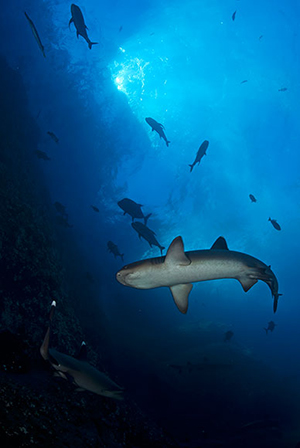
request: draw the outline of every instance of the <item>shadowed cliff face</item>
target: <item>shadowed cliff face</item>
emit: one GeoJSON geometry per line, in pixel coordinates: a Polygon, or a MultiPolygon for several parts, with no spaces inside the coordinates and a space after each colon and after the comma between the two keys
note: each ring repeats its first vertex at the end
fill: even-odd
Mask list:
{"type": "MultiPolygon", "coordinates": [[[[52,344],[66,353],[75,354],[84,336],[89,336],[86,340],[101,340],[101,321],[96,310],[93,317],[99,324],[95,330],[84,332],[75,311],[80,308],[79,298],[69,292],[78,289],[76,283],[69,285],[60,254],[60,236],[55,227],[55,218],[44,181],[33,153],[37,146],[39,138],[39,130],[34,120],[28,112],[25,91],[19,75],[8,67],[4,60],[0,59],[1,82],[0,87],[0,242],[0,313],[0,338],[1,342],[0,359],[0,435],[5,447],[13,446],[76,447],[86,446],[95,447],[108,446],[117,448],[123,446],[147,446],[160,448],[176,446],[157,426],[148,420],[128,397],[122,405],[113,400],[86,393],[74,392],[75,387],[66,381],[52,378],[51,369],[40,359],[39,349],[46,330],[49,307],[53,298],[60,304],[55,321],[52,344]]],[[[89,347],[89,359],[103,369],[99,362],[101,355],[89,347]]],[[[69,241],[73,262],[82,259],[74,244],[69,241]]],[[[85,282],[85,292],[89,294],[89,287],[85,282]]]]}

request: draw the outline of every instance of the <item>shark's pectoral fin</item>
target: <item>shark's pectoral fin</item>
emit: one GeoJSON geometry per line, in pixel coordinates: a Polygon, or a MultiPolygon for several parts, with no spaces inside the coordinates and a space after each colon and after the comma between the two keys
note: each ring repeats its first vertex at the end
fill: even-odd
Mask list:
{"type": "Polygon", "coordinates": [[[248,276],[243,276],[245,277],[238,278],[238,280],[241,284],[245,292],[247,292],[253,285],[257,283],[258,280],[255,278],[251,278],[248,276]]]}
{"type": "Polygon", "coordinates": [[[181,313],[186,314],[188,307],[188,300],[189,294],[192,289],[193,285],[191,284],[178,284],[180,285],[175,285],[170,287],[171,292],[175,303],[177,307],[181,313]]]}
{"type": "Polygon", "coordinates": [[[57,372],[54,372],[53,376],[56,378],[62,378],[66,380],[68,380],[68,377],[64,374],[66,373],[59,371],[55,371],[57,372]]]}
{"type": "Polygon", "coordinates": [[[74,21],[72,17],[69,22],[69,29],[71,24],[71,23],[75,22],[74,21]]]}

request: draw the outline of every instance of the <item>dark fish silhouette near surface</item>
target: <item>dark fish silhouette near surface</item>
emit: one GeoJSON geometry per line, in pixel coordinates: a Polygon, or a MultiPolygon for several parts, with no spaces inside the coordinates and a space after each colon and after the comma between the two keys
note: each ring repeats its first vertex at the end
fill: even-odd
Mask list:
{"type": "Polygon", "coordinates": [[[78,359],[59,352],[54,349],[49,348],[50,342],[50,337],[52,321],[56,305],[54,300],[51,305],[51,309],[49,319],[49,325],[43,342],[40,348],[41,357],[50,363],[60,377],[69,381],[78,387],[78,390],[85,390],[104,396],[117,399],[122,399],[122,389],[106,375],[98,370],[87,362],[87,356],[86,343],[82,343],[78,359]]]}
{"type": "Polygon", "coordinates": [[[89,49],[91,49],[93,44],[94,45],[99,43],[95,42],[91,42],[87,34],[87,27],[85,24],[82,12],[78,6],[72,3],[71,8],[71,14],[72,16],[69,22],[69,28],[71,23],[74,23],[76,30],[77,34],[77,38],[78,38],[80,34],[86,41],[88,43],[89,49]]]}
{"type": "Polygon", "coordinates": [[[145,120],[147,123],[152,129],[153,132],[154,130],[159,134],[160,138],[164,138],[163,139],[166,143],[167,146],[169,146],[170,141],[168,141],[166,136],[164,132],[164,126],[152,118],[150,117],[145,118],[145,120]]]}
{"type": "Polygon", "coordinates": [[[179,235],[172,242],[165,257],[149,258],[124,266],[116,275],[116,279],[123,285],[139,289],[151,289],[165,286],[170,288],[174,301],[180,312],[186,314],[188,307],[188,296],[193,287],[192,283],[210,280],[230,278],[238,280],[246,293],[259,280],[264,281],[269,287],[274,298],[273,309],[276,313],[279,296],[277,279],[271,268],[261,261],[247,254],[229,250],[224,237],[219,237],[209,250],[200,250],[185,252],[182,239],[179,235]]]}
{"type": "Polygon", "coordinates": [[[107,244],[107,245],[109,252],[114,254],[115,258],[118,256],[120,256],[122,260],[123,261],[124,261],[123,256],[124,258],[124,254],[121,254],[116,244],[115,245],[112,241],[108,241],[107,244]]]}
{"type": "Polygon", "coordinates": [[[141,209],[141,207],[144,205],[140,204],[139,204],[132,200],[128,198],[124,198],[118,202],[118,206],[124,211],[124,215],[128,214],[132,217],[132,221],[134,221],[134,219],[144,219],[144,222],[146,226],[148,220],[151,215],[151,213],[146,216],[145,217],[141,209]]]}
{"type": "Polygon", "coordinates": [[[273,321],[269,321],[271,322],[268,322],[268,327],[263,329],[267,332],[265,333],[268,334],[268,331],[273,332],[275,328],[275,326],[278,325],[273,322],[273,321]]]}
{"type": "Polygon", "coordinates": [[[42,52],[43,56],[46,57],[44,49],[44,46],[43,46],[40,38],[36,28],[33,22],[29,17],[26,12],[24,12],[25,16],[28,21],[33,34],[39,47],[42,52]]]}
{"type": "Polygon", "coordinates": [[[37,156],[40,159],[48,161],[51,160],[45,152],[39,150],[35,150],[34,152],[37,156]]]}
{"type": "Polygon", "coordinates": [[[94,211],[98,213],[100,211],[98,207],[91,205],[91,207],[94,211]]]}
{"type": "Polygon", "coordinates": [[[236,16],[236,12],[238,11],[234,11],[234,13],[232,15],[232,20],[234,21],[236,16]]]}
{"type": "Polygon", "coordinates": [[[250,194],[249,193],[249,197],[252,203],[255,202],[253,203],[257,202],[257,200],[254,195],[250,194]]]}
{"type": "Polygon", "coordinates": [[[246,79],[242,81],[241,84],[247,83],[249,81],[246,79]]]}
{"type": "Polygon", "coordinates": [[[53,132],[49,131],[46,133],[51,137],[53,141],[57,144],[59,143],[59,139],[58,138],[53,132]]]}
{"type": "Polygon", "coordinates": [[[277,90],[280,92],[284,92],[288,90],[286,87],[284,87],[277,90]]]}
{"type": "Polygon", "coordinates": [[[208,147],[209,143],[209,141],[205,140],[200,146],[198,151],[196,155],[196,157],[193,163],[193,164],[188,165],[190,166],[190,172],[192,172],[193,168],[194,167],[196,163],[200,164],[200,162],[203,156],[206,155],[206,151],[208,147]]]}
{"type": "Polygon", "coordinates": [[[155,236],[155,232],[148,228],[147,226],[140,222],[132,222],[132,226],[134,230],[138,233],[139,237],[140,238],[144,238],[149,244],[151,248],[153,246],[157,246],[160,250],[162,255],[162,251],[166,248],[162,246],[161,246],[157,240],[155,236]]]}
{"type": "Polygon", "coordinates": [[[234,334],[234,332],[230,330],[228,330],[224,335],[224,342],[229,342],[232,338],[234,334]]]}
{"type": "Polygon", "coordinates": [[[279,231],[281,230],[281,227],[275,219],[272,219],[269,217],[268,221],[270,221],[274,228],[279,231]]]}

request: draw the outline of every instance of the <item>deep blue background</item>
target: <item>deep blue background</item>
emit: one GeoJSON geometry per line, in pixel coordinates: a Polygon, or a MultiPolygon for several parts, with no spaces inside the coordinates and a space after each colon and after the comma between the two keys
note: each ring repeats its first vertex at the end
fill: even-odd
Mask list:
{"type": "MultiPolygon", "coordinates": [[[[233,403],[232,419],[240,423],[273,416],[284,419],[281,402],[287,396],[276,384],[287,385],[298,394],[299,356],[299,228],[300,222],[299,129],[299,3],[295,1],[282,2],[256,1],[125,1],[82,1],[79,5],[84,15],[90,40],[100,42],[90,50],[81,36],[77,40],[74,26],[69,27],[70,3],[63,1],[28,1],[8,2],[2,8],[0,20],[1,32],[0,50],[13,68],[21,73],[28,92],[29,107],[40,128],[39,149],[51,156],[51,162],[40,161],[53,203],[58,200],[65,205],[72,228],[66,230],[77,243],[83,255],[82,265],[95,279],[94,287],[107,318],[108,345],[104,348],[109,368],[118,373],[118,378],[143,406],[157,416],[162,409],[161,422],[172,426],[166,416],[180,408],[188,420],[186,428],[190,433],[193,421],[201,422],[199,400],[205,400],[208,419],[217,409],[222,418],[229,415],[229,401],[233,403]],[[271,265],[278,279],[282,297],[274,317],[270,289],[260,281],[246,295],[237,281],[221,280],[194,285],[187,315],[179,314],[167,289],[147,291],[130,290],[115,282],[115,274],[123,262],[107,252],[106,242],[111,239],[125,255],[125,263],[160,254],[159,250],[138,239],[128,215],[124,217],[116,202],[126,196],[143,205],[144,214],[153,213],[148,223],[162,245],[168,247],[174,237],[182,235],[186,250],[209,248],[218,236],[224,235],[230,249],[248,253],[271,265]],[[214,361],[233,362],[235,369],[206,377],[196,373],[179,376],[168,365],[203,362],[204,357],[214,361]],[[166,134],[171,143],[168,148],[144,121],[148,115],[164,124],[166,134]],[[210,140],[207,154],[190,174],[189,166],[203,140],[210,140]],[[23,14],[25,10],[34,22],[45,48],[46,59],[40,51],[23,14]],[[263,329],[271,319],[278,325],[268,337],[263,329]],[[235,333],[231,343],[223,344],[224,332],[230,329],[235,333]],[[283,229],[277,232],[268,220],[276,218],[283,229]],[[46,132],[53,131],[60,138],[57,146],[46,132]],[[250,203],[249,192],[255,195],[258,203],[250,203]],[[98,206],[100,213],[93,212],[91,205],[98,206]]],[[[292,404],[288,419],[298,419],[292,404]]],[[[68,259],[69,269],[78,269],[68,259]]]]}

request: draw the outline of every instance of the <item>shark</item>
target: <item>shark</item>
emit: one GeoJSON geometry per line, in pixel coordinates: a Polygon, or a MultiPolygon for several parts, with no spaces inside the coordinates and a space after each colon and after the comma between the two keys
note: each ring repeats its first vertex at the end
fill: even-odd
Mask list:
{"type": "Polygon", "coordinates": [[[188,307],[188,298],[193,286],[192,283],[218,279],[225,279],[229,278],[238,280],[246,293],[260,279],[268,285],[274,298],[273,309],[276,313],[279,298],[277,278],[269,266],[256,258],[244,253],[229,250],[225,238],[221,236],[214,243],[210,249],[185,252],[182,237],[178,236],[173,240],[168,249],[166,256],[141,260],[125,266],[116,273],[116,280],[123,285],[139,289],[149,289],[161,287],[169,287],[176,305],[181,313],[186,314],[188,307]]]}
{"type": "Polygon", "coordinates": [[[50,336],[53,317],[56,306],[56,302],[52,301],[49,319],[49,323],[44,340],[40,348],[40,353],[44,360],[49,361],[52,366],[56,371],[56,375],[68,380],[77,386],[77,390],[86,390],[102,396],[113,398],[119,400],[123,399],[123,389],[119,386],[106,375],[98,370],[87,362],[87,353],[85,341],[82,343],[78,359],[65,354],[61,353],[54,349],[49,348],[50,342],[50,336]]]}

